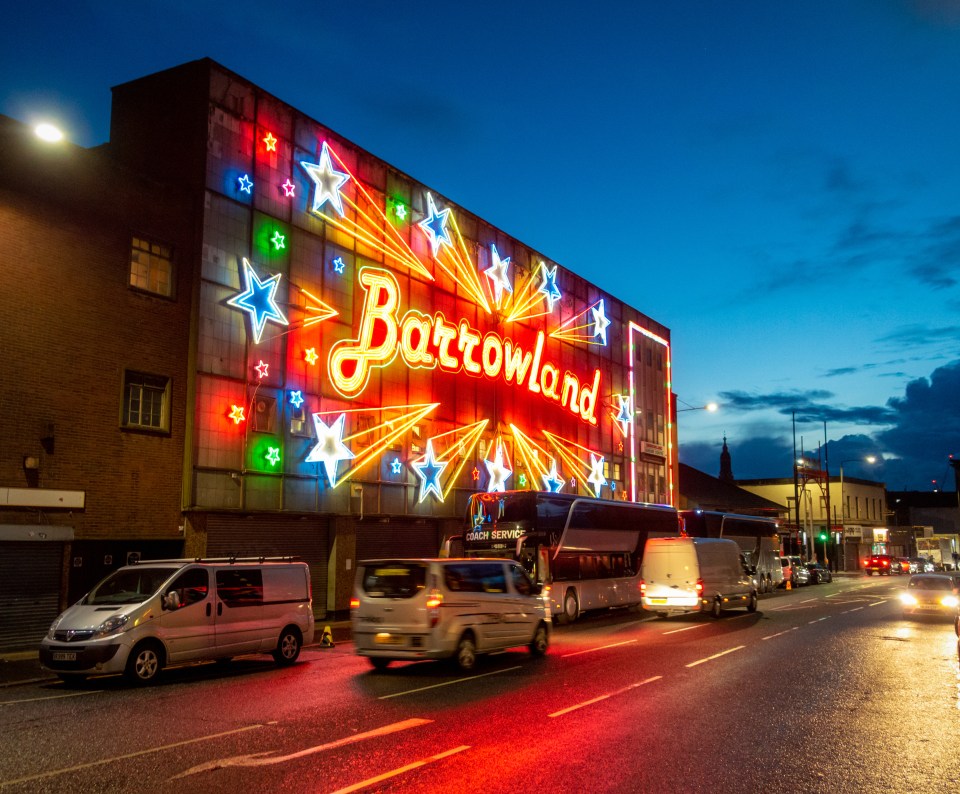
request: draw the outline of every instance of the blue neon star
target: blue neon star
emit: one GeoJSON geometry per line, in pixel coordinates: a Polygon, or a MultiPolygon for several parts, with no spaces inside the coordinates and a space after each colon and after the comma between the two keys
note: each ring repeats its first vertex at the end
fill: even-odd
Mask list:
{"type": "Polygon", "coordinates": [[[307,172],[314,183],[314,190],[311,209],[312,213],[318,213],[328,200],[332,204],[340,216],[344,215],[340,189],[350,178],[348,174],[335,170],[332,163],[329,147],[325,141],[323,142],[319,164],[314,164],[302,160],[300,164],[307,172]]]}
{"type": "Polygon", "coordinates": [[[304,400],[301,390],[290,391],[290,402],[295,408],[299,409],[302,405],[304,400]]]}
{"type": "Polygon", "coordinates": [[[281,274],[276,274],[265,281],[260,280],[247,259],[242,258],[243,270],[244,291],[226,302],[227,304],[250,313],[255,343],[259,344],[266,322],[270,320],[281,325],[288,325],[288,321],[276,304],[276,294],[281,274]]]}
{"type": "Polygon", "coordinates": [[[631,401],[628,395],[622,395],[618,394],[614,395],[620,404],[618,413],[616,420],[620,425],[623,433],[627,434],[629,425],[632,421],[631,401]]]}
{"type": "Polygon", "coordinates": [[[452,247],[452,242],[446,227],[451,210],[448,208],[438,212],[431,193],[427,193],[428,203],[428,216],[418,224],[428,237],[431,245],[432,254],[435,258],[442,243],[452,247]]]}
{"type": "Polygon", "coordinates": [[[248,194],[252,193],[253,182],[246,173],[238,178],[239,187],[240,191],[248,194]]]}
{"type": "Polygon", "coordinates": [[[556,283],[557,273],[557,267],[556,265],[551,269],[547,267],[545,263],[541,262],[540,265],[543,278],[543,282],[537,291],[544,294],[548,303],[549,310],[552,311],[556,302],[561,299],[562,294],[556,283]]]}
{"type": "Polygon", "coordinates": [[[344,274],[345,263],[342,257],[338,256],[337,258],[333,260],[333,264],[335,272],[339,274],[344,274]]]}
{"type": "Polygon", "coordinates": [[[392,474],[400,474],[402,471],[402,465],[398,458],[394,458],[391,464],[392,474]]]}
{"type": "Polygon", "coordinates": [[[432,439],[428,439],[426,453],[421,462],[412,464],[413,469],[421,479],[419,502],[423,501],[428,493],[433,492],[439,501],[443,502],[443,496],[439,482],[439,476],[447,466],[446,462],[438,461],[435,457],[432,445],[432,439]]]}

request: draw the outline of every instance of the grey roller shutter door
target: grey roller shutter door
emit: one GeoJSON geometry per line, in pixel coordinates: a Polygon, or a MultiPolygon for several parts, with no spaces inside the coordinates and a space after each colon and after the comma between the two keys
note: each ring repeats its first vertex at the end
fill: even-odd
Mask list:
{"type": "Polygon", "coordinates": [[[357,556],[358,560],[403,557],[437,557],[440,547],[439,528],[435,521],[420,522],[416,521],[391,520],[390,522],[357,522],[356,527],[356,538],[357,556]]]}
{"type": "Polygon", "coordinates": [[[64,543],[55,542],[13,542],[0,542],[0,651],[34,650],[38,648],[49,627],[59,613],[59,597],[64,543]]]}

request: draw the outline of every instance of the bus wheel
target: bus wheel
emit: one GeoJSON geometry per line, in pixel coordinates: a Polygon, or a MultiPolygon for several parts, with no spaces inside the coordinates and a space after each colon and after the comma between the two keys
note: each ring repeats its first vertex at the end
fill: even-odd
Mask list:
{"type": "Polygon", "coordinates": [[[571,623],[575,621],[579,615],[579,607],[577,597],[575,591],[571,589],[566,592],[563,604],[563,623],[571,623]]]}

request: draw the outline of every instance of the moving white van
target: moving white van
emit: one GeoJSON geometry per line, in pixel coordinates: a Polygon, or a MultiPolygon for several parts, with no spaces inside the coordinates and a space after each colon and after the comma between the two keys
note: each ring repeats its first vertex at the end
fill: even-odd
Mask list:
{"type": "Polygon", "coordinates": [[[744,606],[750,613],[757,610],[757,589],[750,575],[743,567],[740,547],[733,540],[708,538],[677,537],[648,539],[645,545],[641,568],[642,607],[663,617],[698,611],[710,612],[714,617],[720,617],[722,610],[744,606]]]}
{"type": "Polygon", "coordinates": [[[55,620],[40,647],[40,663],[65,680],[78,680],[92,674],[123,673],[135,684],[152,683],[165,666],[201,660],[226,659],[240,654],[271,653],[280,666],[294,663],[303,645],[312,643],[315,627],[308,565],[289,558],[230,559],[145,561],[116,570],[55,620]]]}
{"type": "Polygon", "coordinates": [[[526,645],[534,656],[543,656],[547,650],[551,618],[548,593],[543,591],[516,561],[503,559],[444,559],[385,559],[359,562],[351,606],[352,629],[356,652],[368,658],[376,670],[384,670],[391,661],[452,658],[465,671],[474,668],[476,655],[526,645]]]}

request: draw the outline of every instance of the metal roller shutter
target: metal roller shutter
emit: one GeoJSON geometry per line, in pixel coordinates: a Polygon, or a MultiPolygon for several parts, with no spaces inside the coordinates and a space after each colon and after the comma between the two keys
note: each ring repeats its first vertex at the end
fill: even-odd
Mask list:
{"type": "Polygon", "coordinates": [[[207,557],[223,557],[296,556],[304,560],[310,567],[313,595],[314,609],[322,612],[326,606],[329,538],[328,520],[311,517],[306,518],[272,515],[245,516],[225,515],[208,515],[207,520],[207,557]]]}
{"type": "Polygon", "coordinates": [[[0,542],[0,651],[34,650],[38,648],[49,627],[59,613],[59,597],[64,544],[59,542],[14,542],[0,542]]]}
{"type": "Polygon", "coordinates": [[[356,538],[357,560],[395,557],[434,557],[438,555],[441,543],[438,524],[434,521],[412,520],[392,520],[388,522],[356,522],[356,538]]]}

